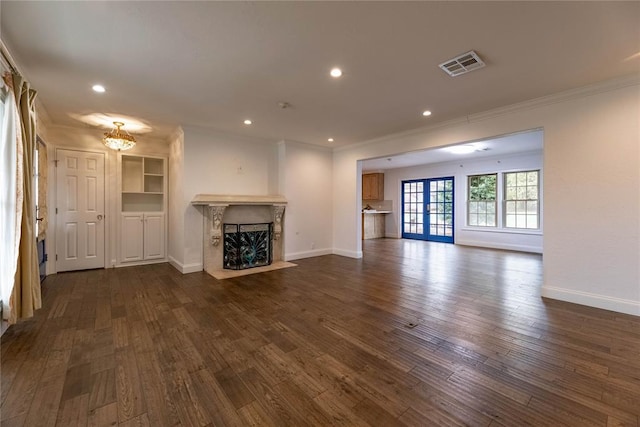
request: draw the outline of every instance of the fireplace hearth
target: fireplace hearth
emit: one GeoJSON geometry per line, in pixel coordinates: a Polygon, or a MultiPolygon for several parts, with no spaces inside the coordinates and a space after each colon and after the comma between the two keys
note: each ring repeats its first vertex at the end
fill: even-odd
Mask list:
{"type": "Polygon", "coordinates": [[[273,229],[273,223],[248,224],[225,224],[223,228],[224,230],[224,241],[223,264],[223,269],[239,270],[263,266],[270,265],[272,261],[272,248],[271,244],[273,229]]]}

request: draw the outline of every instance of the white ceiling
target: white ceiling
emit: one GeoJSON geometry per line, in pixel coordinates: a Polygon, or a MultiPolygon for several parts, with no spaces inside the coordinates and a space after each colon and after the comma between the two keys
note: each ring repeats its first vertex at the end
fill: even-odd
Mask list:
{"type": "Polygon", "coordinates": [[[273,140],[284,139],[329,146],[341,146],[400,132],[640,71],[640,2],[140,2],[126,1],[54,2],[6,1],[0,2],[0,36],[33,86],[54,125],[84,126],[76,117],[95,113],[135,118],[152,128],[152,136],[165,137],[178,125],[204,126],[218,131],[273,140]],[[452,79],[437,67],[439,63],[473,49],[486,61],[487,67],[452,79]],[[336,81],[327,75],[332,66],[343,67],[344,76],[336,81]],[[106,85],[107,93],[98,96],[89,89],[96,82],[106,85]],[[291,108],[278,108],[279,101],[290,102],[291,108]],[[425,108],[433,111],[431,118],[420,115],[425,108]],[[254,125],[243,126],[244,118],[252,118],[254,125]]]}
{"type": "Polygon", "coordinates": [[[367,172],[422,165],[455,161],[465,161],[471,159],[506,156],[527,152],[541,152],[543,148],[543,130],[534,130],[478,141],[469,141],[456,145],[470,146],[476,150],[472,152],[461,154],[452,153],[448,147],[425,150],[410,152],[363,161],[362,170],[367,172]]]}

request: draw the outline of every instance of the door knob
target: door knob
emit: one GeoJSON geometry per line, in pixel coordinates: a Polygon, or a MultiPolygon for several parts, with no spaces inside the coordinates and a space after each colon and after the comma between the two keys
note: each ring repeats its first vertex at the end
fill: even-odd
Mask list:
{"type": "Polygon", "coordinates": [[[98,214],[100,215],[97,215],[97,218],[99,221],[103,219],[103,215],[102,214],[98,214]]]}

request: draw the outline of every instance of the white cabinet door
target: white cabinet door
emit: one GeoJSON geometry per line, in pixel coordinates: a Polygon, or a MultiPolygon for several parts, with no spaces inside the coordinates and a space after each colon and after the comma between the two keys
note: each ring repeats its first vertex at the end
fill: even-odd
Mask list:
{"type": "Polygon", "coordinates": [[[121,262],[142,261],[144,256],[143,247],[144,225],[143,227],[144,213],[123,213],[121,217],[121,262]]]}
{"type": "Polygon", "coordinates": [[[144,260],[165,258],[165,243],[164,232],[165,228],[164,223],[164,213],[144,213],[144,260]]]}

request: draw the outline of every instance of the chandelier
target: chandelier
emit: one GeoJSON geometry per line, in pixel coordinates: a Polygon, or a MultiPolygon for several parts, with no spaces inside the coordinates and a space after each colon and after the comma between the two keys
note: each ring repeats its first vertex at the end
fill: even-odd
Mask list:
{"type": "Polygon", "coordinates": [[[120,128],[125,125],[123,122],[113,122],[115,128],[108,132],[104,132],[103,144],[109,148],[119,151],[123,151],[128,150],[132,148],[136,145],[136,141],[134,137],[127,132],[120,128]]]}

